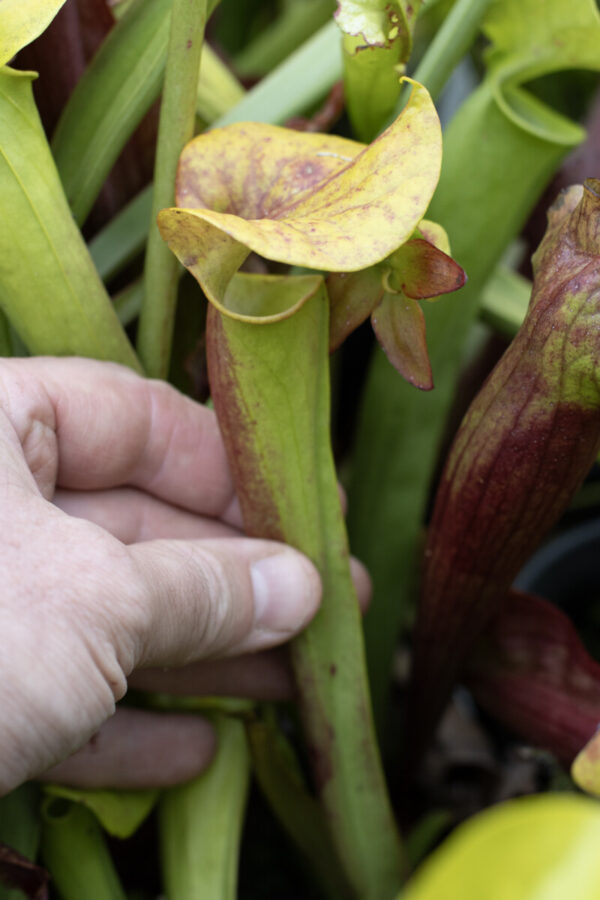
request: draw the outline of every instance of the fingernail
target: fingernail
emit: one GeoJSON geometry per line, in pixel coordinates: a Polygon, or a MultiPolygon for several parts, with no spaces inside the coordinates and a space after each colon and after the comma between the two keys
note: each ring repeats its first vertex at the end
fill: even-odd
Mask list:
{"type": "Polygon", "coordinates": [[[255,625],[264,630],[279,633],[294,633],[302,628],[314,615],[319,605],[321,593],[321,583],[316,569],[310,561],[295,551],[290,549],[267,557],[253,563],[251,569],[255,609],[255,625]]]}

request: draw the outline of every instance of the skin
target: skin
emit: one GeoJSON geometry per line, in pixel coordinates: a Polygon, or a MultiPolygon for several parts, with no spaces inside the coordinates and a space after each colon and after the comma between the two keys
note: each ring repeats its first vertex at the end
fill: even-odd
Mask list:
{"type": "MultiPolygon", "coordinates": [[[[180,694],[217,694],[279,700],[293,694],[284,652],[268,649],[286,641],[306,625],[319,608],[321,589],[318,572],[304,556],[283,544],[242,537],[240,515],[215,415],[161,382],[146,380],[117,365],[87,360],[35,358],[0,360],[0,572],[3,578],[0,605],[0,707],[3,711],[0,795],[32,776],[83,786],[137,787],[172,784],[195,776],[209,763],[216,746],[211,725],[200,717],[157,713],[115,706],[129,687],[180,694]]],[[[369,595],[368,575],[355,563],[355,578],[363,607],[369,595]]]]}

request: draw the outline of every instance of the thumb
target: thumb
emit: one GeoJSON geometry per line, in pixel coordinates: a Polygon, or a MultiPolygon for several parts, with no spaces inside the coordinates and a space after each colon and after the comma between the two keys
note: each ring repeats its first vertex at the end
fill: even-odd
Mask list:
{"type": "Polygon", "coordinates": [[[202,658],[252,652],[284,642],[304,627],[317,611],[321,596],[321,582],[316,568],[306,557],[288,546],[270,541],[236,537],[207,540],[159,540],[131,545],[128,549],[136,567],[142,600],[136,606],[142,621],[134,621],[134,667],[160,665],[181,665],[202,658]]]}

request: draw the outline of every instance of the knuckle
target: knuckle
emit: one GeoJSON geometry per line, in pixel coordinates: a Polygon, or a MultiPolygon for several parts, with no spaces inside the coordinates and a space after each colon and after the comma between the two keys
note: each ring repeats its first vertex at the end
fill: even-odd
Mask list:
{"type": "Polygon", "coordinates": [[[31,377],[23,367],[23,360],[3,361],[0,367],[0,408],[5,414],[21,445],[23,454],[31,472],[44,496],[51,497],[55,486],[58,463],[58,447],[56,433],[57,424],[55,410],[43,385],[39,379],[31,377]]]}
{"type": "Polygon", "coordinates": [[[234,610],[236,605],[236,592],[231,582],[231,574],[217,555],[203,549],[182,543],[178,546],[179,568],[178,588],[181,592],[181,602],[185,604],[189,628],[190,641],[183,651],[189,658],[214,655],[226,648],[231,641],[231,632],[235,631],[236,619],[234,610]]]}

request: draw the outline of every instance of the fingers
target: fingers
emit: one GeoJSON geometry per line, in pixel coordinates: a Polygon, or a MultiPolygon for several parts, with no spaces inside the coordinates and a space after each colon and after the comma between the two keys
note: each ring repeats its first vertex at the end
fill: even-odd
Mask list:
{"type": "Polygon", "coordinates": [[[10,421],[22,446],[29,466],[44,496],[51,497],[56,483],[65,488],[91,490],[127,485],[139,488],[171,503],[204,515],[226,518],[233,496],[233,487],[224,449],[214,413],[180,394],[166,383],[144,379],[125,368],[110,363],[79,359],[38,358],[1,360],[0,406],[10,421]]]}
{"type": "Polygon", "coordinates": [[[228,538],[203,541],[154,541],[132,545],[127,549],[135,568],[130,583],[135,592],[135,600],[121,603],[118,611],[112,609],[115,644],[123,646],[125,636],[129,634],[130,664],[123,664],[128,675],[137,666],[184,664],[203,658],[252,652],[284,642],[304,627],[316,612],[320,602],[321,584],[317,571],[307,558],[291,548],[274,542],[242,538],[228,538]]]}
{"type": "Polygon", "coordinates": [[[365,566],[356,557],[350,557],[350,569],[357,595],[358,602],[363,615],[368,609],[371,601],[372,593],[372,584],[370,576],[365,566]]]}
{"type": "MultiPolygon", "coordinates": [[[[279,648],[261,652],[220,659],[204,660],[185,666],[173,668],[152,668],[135,670],[128,680],[129,686],[141,690],[184,696],[214,696],[237,697],[268,702],[291,700],[294,695],[294,681],[286,648],[279,648]]],[[[371,581],[365,568],[356,558],[351,558],[350,564],[361,612],[366,612],[371,598],[371,581]]]]}
{"type": "Polygon", "coordinates": [[[116,489],[91,492],[85,491],[71,491],[59,489],[53,499],[54,504],[71,516],[88,520],[103,528],[123,543],[128,544],[163,538],[184,539],[196,539],[240,536],[240,532],[216,519],[200,516],[160,500],[134,488],[114,488],[116,489]]]}
{"type": "Polygon", "coordinates": [[[196,716],[152,713],[120,707],[83,748],[42,775],[40,779],[85,788],[117,788],[140,789],[154,787],[165,787],[189,780],[202,772],[210,763],[216,747],[216,738],[212,726],[205,720],[196,716]]]}
{"type": "MultiPolygon", "coordinates": [[[[157,539],[198,539],[240,536],[240,531],[218,520],[199,516],[155,498],[133,488],[118,488],[96,492],[57,490],[53,503],[71,516],[87,520],[103,528],[123,543],[130,544],[157,539]]],[[[371,582],[367,570],[357,559],[351,558],[350,565],[361,609],[364,613],[369,605],[371,593],[371,582]]],[[[344,503],[344,495],[340,487],[340,495],[344,503]]]]}
{"type": "Polygon", "coordinates": [[[136,670],[128,680],[130,687],[153,692],[163,692],[179,696],[214,696],[235,697],[272,702],[292,699],[294,692],[293,679],[287,653],[282,648],[238,657],[198,662],[181,668],[160,668],[136,670]]]}

